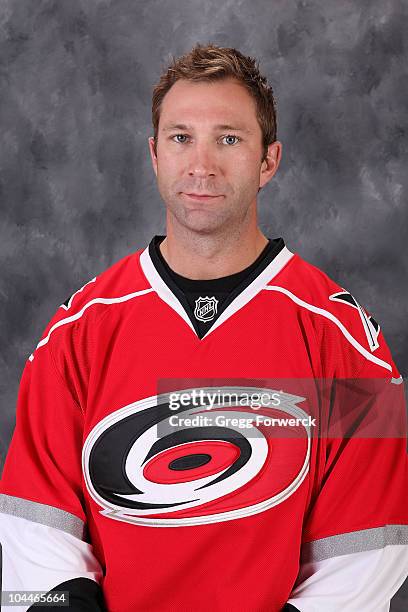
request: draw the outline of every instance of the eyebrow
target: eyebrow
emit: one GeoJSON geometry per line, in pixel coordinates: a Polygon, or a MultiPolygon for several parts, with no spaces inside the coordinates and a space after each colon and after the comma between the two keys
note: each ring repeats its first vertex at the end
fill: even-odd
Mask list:
{"type": "MultiPolygon", "coordinates": [[[[229,124],[220,124],[213,126],[213,130],[224,130],[239,131],[244,132],[249,134],[252,133],[250,130],[242,126],[236,125],[238,126],[233,126],[229,124]]],[[[195,129],[192,127],[185,124],[170,124],[163,128],[163,132],[172,131],[176,129],[186,130],[190,130],[195,129]]]]}

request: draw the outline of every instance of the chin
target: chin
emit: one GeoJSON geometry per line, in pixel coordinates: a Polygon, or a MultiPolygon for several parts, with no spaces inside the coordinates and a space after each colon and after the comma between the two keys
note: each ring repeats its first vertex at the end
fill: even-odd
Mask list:
{"type": "Polygon", "coordinates": [[[231,217],[224,214],[220,211],[211,210],[201,206],[192,208],[190,205],[184,206],[177,202],[177,206],[168,206],[168,210],[173,218],[179,225],[192,232],[203,235],[216,234],[223,230],[228,228],[232,221],[231,217]]]}
{"type": "Polygon", "coordinates": [[[218,234],[223,231],[227,231],[228,227],[228,223],[222,222],[218,223],[201,221],[201,222],[197,221],[193,222],[190,220],[183,223],[184,227],[192,232],[202,235],[212,235],[218,234]]]}

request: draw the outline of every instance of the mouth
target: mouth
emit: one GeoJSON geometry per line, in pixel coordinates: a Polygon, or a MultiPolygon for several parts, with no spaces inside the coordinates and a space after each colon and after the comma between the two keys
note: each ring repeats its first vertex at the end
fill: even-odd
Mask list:
{"type": "Polygon", "coordinates": [[[182,192],[182,195],[184,195],[190,199],[200,201],[205,201],[215,199],[223,196],[219,195],[203,194],[187,193],[182,192]]]}

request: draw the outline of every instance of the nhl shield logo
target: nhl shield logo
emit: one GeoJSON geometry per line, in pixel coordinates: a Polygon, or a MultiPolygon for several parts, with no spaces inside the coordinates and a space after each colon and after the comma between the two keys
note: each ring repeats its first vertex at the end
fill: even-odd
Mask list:
{"type": "Polygon", "coordinates": [[[206,296],[207,297],[199,297],[195,302],[195,307],[194,314],[196,319],[204,322],[211,321],[217,313],[217,308],[218,300],[214,296],[210,297],[206,296]]]}

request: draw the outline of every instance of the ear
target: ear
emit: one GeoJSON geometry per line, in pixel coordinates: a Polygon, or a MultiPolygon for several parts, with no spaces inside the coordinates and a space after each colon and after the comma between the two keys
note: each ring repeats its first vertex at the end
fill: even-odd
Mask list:
{"type": "Polygon", "coordinates": [[[153,169],[157,178],[157,157],[154,151],[154,137],[150,137],[148,138],[149,148],[150,153],[153,169]]]}
{"type": "Polygon", "coordinates": [[[261,188],[268,183],[275,174],[278,168],[281,159],[282,153],[282,143],[279,141],[275,141],[268,146],[268,150],[266,158],[262,163],[260,173],[259,188],[261,188]]]}

